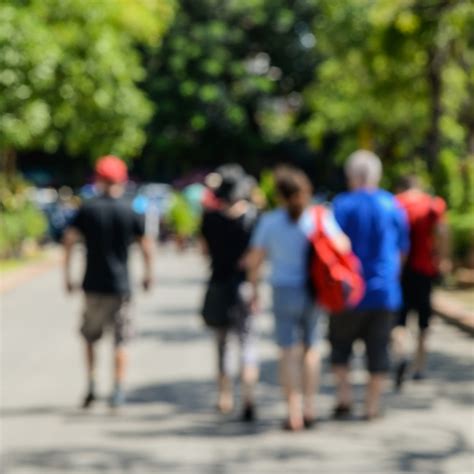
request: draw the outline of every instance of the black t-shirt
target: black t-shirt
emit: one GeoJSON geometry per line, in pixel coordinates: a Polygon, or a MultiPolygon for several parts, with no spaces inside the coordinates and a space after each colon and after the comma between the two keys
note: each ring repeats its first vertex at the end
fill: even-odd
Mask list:
{"type": "Polygon", "coordinates": [[[207,243],[211,260],[212,275],[211,281],[226,281],[232,278],[237,277],[243,279],[245,274],[240,270],[238,265],[239,261],[248,247],[252,231],[255,225],[257,217],[257,212],[254,208],[250,208],[245,214],[237,218],[232,218],[220,211],[206,211],[203,217],[201,232],[203,237],[207,243]]]}
{"type": "Polygon", "coordinates": [[[130,287],[128,269],[128,255],[129,247],[133,240],[144,235],[144,220],[132,210],[130,204],[123,200],[106,196],[102,196],[90,200],[83,205],[73,220],[71,225],[79,230],[84,237],[87,251],[87,263],[83,286],[84,291],[108,294],[130,294],[130,287]]]}

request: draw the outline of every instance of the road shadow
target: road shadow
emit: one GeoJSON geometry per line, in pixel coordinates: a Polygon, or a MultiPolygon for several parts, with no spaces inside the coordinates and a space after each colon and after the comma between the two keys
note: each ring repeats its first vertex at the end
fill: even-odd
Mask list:
{"type": "Polygon", "coordinates": [[[413,449],[400,453],[396,459],[400,472],[428,472],[431,474],[442,474],[446,472],[445,463],[452,458],[461,455],[470,454],[472,457],[472,451],[463,435],[459,433],[450,431],[449,433],[445,432],[452,439],[449,446],[443,449],[436,448],[436,449],[417,451],[413,449]]]}
{"type": "MultiPolygon", "coordinates": [[[[90,446],[74,448],[61,448],[41,450],[19,450],[6,454],[4,461],[4,474],[26,469],[32,472],[44,474],[89,473],[140,473],[147,474],[181,472],[187,472],[199,474],[222,474],[252,472],[257,464],[269,465],[280,472],[279,465],[294,462],[301,466],[309,467],[297,472],[314,472],[314,467],[317,463],[327,459],[323,450],[314,448],[303,449],[296,446],[278,446],[278,450],[270,447],[260,448],[251,445],[247,445],[231,453],[223,451],[217,451],[214,455],[212,461],[198,462],[185,449],[172,461],[160,459],[160,455],[152,456],[142,451],[107,448],[99,448],[90,446]]],[[[172,455],[168,453],[167,459],[172,455]]]]}
{"type": "Polygon", "coordinates": [[[151,340],[155,340],[159,342],[172,344],[197,342],[210,339],[210,335],[205,327],[200,328],[190,327],[177,327],[179,328],[159,329],[143,329],[138,332],[137,337],[141,339],[151,340]]]}
{"type": "Polygon", "coordinates": [[[200,286],[204,287],[207,281],[207,279],[203,277],[183,277],[163,276],[159,276],[159,284],[158,282],[160,288],[171,288],[175,287],[179,288],[188,287],[193,287],[200,286]]]}
{"type": "Polygon", "coordinates": [[[5,454],[3,462],[4,474],[20,469],[35,469],[30,472],[59,473],[73,473],[77,472],[86,473],[98,473],[141,472],[145,473],[164,472],[173,472],[178,466],[174,463],[160,462],[157,458],[152,458],[144,452],[105,448],[90,447],[62,448],[25,451],[20,450],[5,454]]]}

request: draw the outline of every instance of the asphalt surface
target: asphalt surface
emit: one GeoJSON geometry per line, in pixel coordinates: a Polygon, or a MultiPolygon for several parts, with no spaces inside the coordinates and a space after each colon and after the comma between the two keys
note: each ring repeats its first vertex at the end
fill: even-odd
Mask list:
{"type": "MultiPolygon", "coordinates": [[[[326,359],[318,402],[321,420],[313,430],[295,434],[283,432],[280,427],[284,412],[277,380],[276,351],[272,338],[272,320],[268,311],[259,316],[262,379],[258,388],[258,422],[248,427],[236,421],[237,415],[222,417],[215,412],[215,362],[211,334],[203,327],[198,314],[207,269],[204,259],[193,252],[179,254],[171,249],[160,249],[157,262],[157,286],[152,294],[136,293],[136,338],[131,348],[131,360],[127,388],[128,404],[118,413],[110,413],[105,400],[112,388],[110,338],[100,344],[98,386],[102,398],[91,411],[84,412],[78,408],[85,389],[81,342],[78,336],[81,295],[68,296],[63,293],[59,268],[50,269],[0,296],[1,326],[1,371],[2,474],[172,473],[181,472],[215,474],[226,473],[399,473],[403,472],[468,474],[474,472],[474,351],[471,337],[436,319],[433,325],[428,379],[421,383],[409,382],[401,394],[387,393],[384,418],[370,423],[359,421],[336,422],[329,419],[335,391],[326,359]]],[[[364,376],[361,347],[356,347],[354,378],[358,400],[362,401],[364,376]]],[[[134,275],[139,276],[140,260],[134,257],[134,275]]]]}

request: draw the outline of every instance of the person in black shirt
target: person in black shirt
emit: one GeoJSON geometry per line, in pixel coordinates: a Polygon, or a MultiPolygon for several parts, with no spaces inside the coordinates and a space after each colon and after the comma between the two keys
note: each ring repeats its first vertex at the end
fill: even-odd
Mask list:
{"type": "Polygon", "coordinates": [[[98,161],[96,167],[96,185],[102,192],[99,196],[88,201],[82,206],[66,231],[64,238],[65,254],[65,283],[68,293],[75,289],[71,276],[71,257],[74,244],[82,237],[86,248],[86,268],[82,286],[85,294],[85,304],[81,332],[86,342],[86,353],[88,376],[88,391],[82,406],[87,409],[96,399],[95,386],[95,344],[101,337],[104,330],[109,326],[113,326],[115,342],[115,387],[110,400],[111,407],[117,407],[125,401],[122,386],[127,358],[125,346],[130,337],[130,307],[131,289],[128,270],[128,254],[130,244],[137,240],[144,256],[145,272],[143,283],[145,290],[149,289],[152,283],[152,244],[145,236],[143,221],[122,198],[127,177],[127,169],[124,162],[113,156],[105,156],[98,161]]]}
{"type": "Polygon", "coordinates": [[[230,413],[233,408],[233,396],[229,365],[228,339],[231,332],[237,333],[241,350],[241,370],[243,411],[242,412],[242,421],[252,421],[255,416],[253,391],[258,377],[258,367],[255,343],[255,335],[254,318],[251,314],[246,293],[249,289],[245,273],[240,267],[240,261],[248,246],[250,238],[257,216],[257,211],[246,199],[250,186],[250,178],[238,174],[224,177],[215,194],[220,203],[219,209],[208,210],[204,213],[201,232],[203,248],[210,258],[211,264],[211,275],[204,304],[203,313],[206,324],[215,329],[218,358],[218,384],[219,388],[218,409],[223,413],[230,413]]]}

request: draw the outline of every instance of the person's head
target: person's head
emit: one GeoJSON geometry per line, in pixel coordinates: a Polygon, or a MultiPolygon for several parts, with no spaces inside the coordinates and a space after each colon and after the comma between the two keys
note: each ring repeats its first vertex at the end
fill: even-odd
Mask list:
{"type": "Polygon", "coordinates": [[[349,156],[345,165],[345,171],[349,187],[352,189],[371,188],[377,188],[380,182],[382,175],[382,164],[380,158],[373,152],[366,150],[357,150],[349,156]]]}
{"type": "Polygon", "coordinates": [[[420,189],[421,187],[419,179],[416,175],[412,174],[411,175],[407,175],[400,177],[397,183],[396,188],[396,192],[402,192],[415,189],[420,189]]]}
{"type": "Polygon", "coordinates": [[[95,169],[95,179],[96,183],[102,192],[115,196],[122,194],[124,189],[124,186],[128,179],[128,172],[126,164],[118,157],[111,155],[103,156],[96,162],[95,169]]]}
{"type": "Polygon", "coordinates": [[[224,206],[231,206],[239,201],[246,200],[250,200],[253,188],[256,186],[256,182],[254,178],[246,174],[242,167],[237,164],[228,164],[217,168],[216,172],[212,174],[213,181],[215,181],[214,193],[224,206]]]}
{"type": "Polygon", "coordinates": [[[275,171],[275,185],[279,201],[287,210],[290,216],[293,220],[297,220],[311,201],[312,191],[312,186],[310,181],[306,174],[301,170],[293,167],[285,166],[280,166],[275,171]]]}

